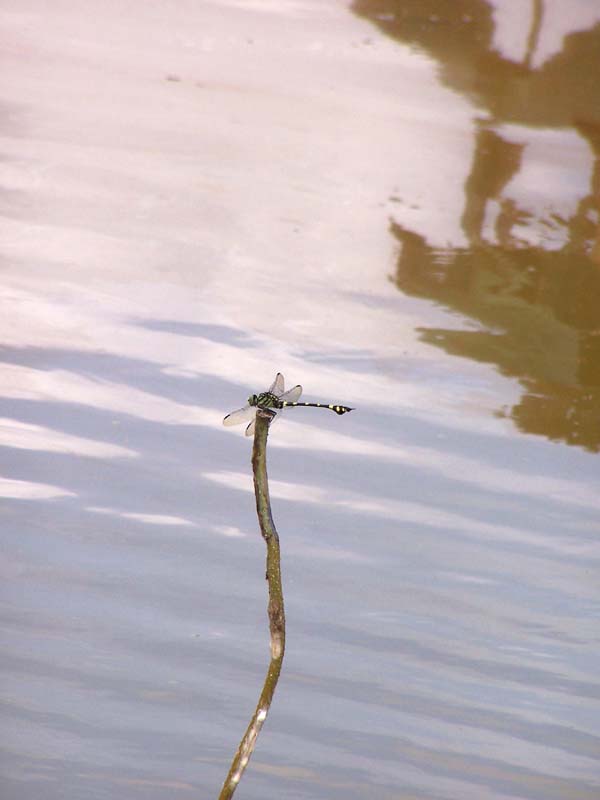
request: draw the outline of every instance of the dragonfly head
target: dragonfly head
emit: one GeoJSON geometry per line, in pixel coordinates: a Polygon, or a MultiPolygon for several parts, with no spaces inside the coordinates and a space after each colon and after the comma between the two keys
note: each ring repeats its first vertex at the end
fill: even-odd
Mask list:
{"type": "Polygon", "coordinates": [[[258,397],[255,393],[249,397],[247,401],[249,406],[257,406],[258,402],[258,397]]]}

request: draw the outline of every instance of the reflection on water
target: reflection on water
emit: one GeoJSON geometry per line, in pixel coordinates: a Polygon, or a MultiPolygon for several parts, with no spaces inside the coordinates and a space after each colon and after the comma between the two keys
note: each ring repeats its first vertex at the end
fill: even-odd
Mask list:
{"type": "Polygon", "coordinates": [[[510,252],[500,247],[485,246],[441,252],[428,246],[422,238],[393,223],[392,231],[403,245],[395,277],[398,286],[407,293],[436,300],[462,312],[486,326],[479,330],[421,329],[422,339],[451,353],[497,364],[505,374],[520,377],[524,390],[519,402],[506,412],[521,429],[598,451],[600,446],[600,270],[588,259],[566,249],[555,253],[529,247],[510,252]]]}
{"type": "Polygon", "coordinates": [[[597,79],[599,61],[600,11],[595,4],[573,0],[569,16],[552,0],[512,3],[487,0],[459,0],[450,4],[444,0],[355,0],[352,7],[354,12],[370,20],[385,34],[430,55],[439,65],[439,78],[447,87],[468,97],[478,109],[487,113],[495,120],[542,127],[572,126],[578,120],[599,119],[600,111],[597,100],[600,91],[597,79]]]}
{"type": "MultiPolygon", "coordinates": [[[[298,800],[598,800],[600,731],[597,455],[548,440],[548,422],[537,406],[567,398],[582,419],[595,384],[597,160],[588,65],[552,107],[541,75],[575,75],[565,62],[596,47],[588,3],[360,3],[386,34],[404,12],[393,40],[338,0],[217,0],[207,3],[87,3],[20,0],[17,13],[0,14],[11,78],[0,89],[0,149],[3,281],[0,287],[0,497],[2,520],[0,797],[4,800],[154,800],[216,796],[255,701],[268,659],[263,543],[257,530],[250,462],[251,442],[221,419],[281,370],[313,399],[334,398],[358,409],[344,418],[297,408],[275,426],[268,439],[273,510],[281,536],[289,638],[283,681],[239,799],[282,797],[298,800]],[[493,409],[526,406],[546,436],[525,436],[493,409]],[[560,5],[563,18],[588,20],[565,39],[549,13],[560,5]],[[397,279],[409,297],[385,276],[397,259],[397,279]],[[472,317],[471,331],[451,331],[464,316],[472,317]]],[[[573,425],[564,434],[594,450],[593,420],[573,425]]]]}
{"type": "Polygon", "coordinates": [[[389,227],[401,247],[393,280],[404,293],[436,301],[478,323],[475,329],[419,328],[422,339],[452,354],[494,364],[505,374],[519,378],[524,391],[518,402],[497,412],[511,418],[520,429],[596,451],[600,450],[600,117],[600,21],[600,10],[592,10],[588,30],[559,30],[570,20],[553,18],[554,3],[519,4],[521,15],[512,24],[503,18],[506,9],[479,0],[450,4],[443,2],[394,2],[357,0],[353,10],[374,22],[385,34],[417,47],[437,61],[442,82],[474,103],[473,158],[464,183],[464,204],[456,212],[465,242],[441,247],[403,221],[400,209],[389,227]],[[501,22],[512,32],[513,52],[503,45],[501,22]],[[521,52],[514,52],[514,41],[521,41],[521,52]]]}

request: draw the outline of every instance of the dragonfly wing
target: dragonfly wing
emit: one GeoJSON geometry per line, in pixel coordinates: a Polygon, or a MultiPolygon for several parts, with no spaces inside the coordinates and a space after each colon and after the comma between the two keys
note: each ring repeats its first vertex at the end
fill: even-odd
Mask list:
{"type": "Polygon", "coordinates": [[[256,419],[253,419],[249,424],[246,429],[245,434],[248,437],[253,436],[255,432],[255,429],[256,419]]]}
{"type": "Polygon", "coordinates": [[[301,385],[297,385],[289,390],[285,392],[280,396],[280,400],[288,402],[297,402],[301,395],[303,390],[301,385]]]}
{"type": "Polygon", "coordinates": [[[223,419],[223,424],[226,426],[230,426],[242,423],[252,418],[256,413],[256,408],[252,406],[248,405],[247,406],[232,412],[223,419]]]}
{"type": "MultiPolygon", "coordinates": [[[[246,436],[253,436],[255,431],[255,424],[256,420],[254,418],[247,427],[245,433],[246,436]]],[[[272,426],[279,417],[282,411],[278,411],[277,413],[273,415],[270,421],[269,425],[272,426]]]]}
{"type": "Polygon", "coordinates": [[[279,397],[284,393],[284,377],[281,373],[277,373],[274,381],[268,391],[273,394],[279,397]]]}

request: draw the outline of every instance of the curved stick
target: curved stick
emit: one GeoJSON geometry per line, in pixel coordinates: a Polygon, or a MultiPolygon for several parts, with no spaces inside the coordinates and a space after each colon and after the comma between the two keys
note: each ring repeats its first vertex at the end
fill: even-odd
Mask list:
{"type": "Polygon", "coordinates": [[[285,645],[285,616],[281,577],[279,537],[273,521],[271,512],[266,464],[266,447],[269,426],[273,413],[267,410],[257,409],[252,459],[256,504],[261,533],[265,541],[267,549],[266,571],[269,593],[268,611],[270,632],[271,659],[264,684],[256,709],[235,755],[219,796],[219,800],[228,800],[232,797],[253,752],[257,738],[268,713],[282,667],[285,645]]]}

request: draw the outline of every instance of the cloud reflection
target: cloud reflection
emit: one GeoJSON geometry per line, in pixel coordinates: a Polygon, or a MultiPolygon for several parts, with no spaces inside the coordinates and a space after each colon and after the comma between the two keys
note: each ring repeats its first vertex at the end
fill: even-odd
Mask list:
{"type": "Polygon", "coordinates": [[[129,385],[110,381],[86,378],[66,370],[41,370],[4,363],[0,368],[0,395],[10,398],[73,403],[124,414],[150,421],[171,424],[191,424],[220,427],[222,415],[212,410],[193,405],[182,404],[164,397],[137,389],[129,385]]]}
{"type": "Polygon", "coordinates": [[[128,519],[152,525],[167,526],[193,526],[194,523],[184,518],[171,515],[140,513],[142,512],[125,512],[110,508],[89,506],[86,510],[95,513],[111,515],[121,518],[128,519]]]}
{"type": "Polygon", "coordinates": [[[116,445],[75,436],[34,424],[29,424],[6,418],[0,418],[0,446],[22,449],[61,453],[67,453],[96,458],[108,458],[137,457],[137,453],[130,449],[116,445]]]}
{"type": "Polygon", "coordinates": [[[51,485],[26,481],[11,479],[0,477],[0,497],[15,499],[30,500],[42,500],[70,496],[75,496],[75,493],[51,485]]]}
{"type": "MultiPolygon", "coordinates": [[[[275,499],[325,506],[329,509],[382,517],[400,522],[457,532],[499,542],[510,542],[568,555],[579,556],[596,553],[597,549],[595,542],[588,543],[557,536],[549,537],[526,529],[481,521],[431,506],[381,497],[374,497],[338,489],[334,491],[312,485],[269,480],[270,496],[275,499]]],[[[253,492],[253,483],[248,473],[224,472],[202,472],[202,478],[233,489],[249,492],[253,492]]]]}
{"type": "Polygon", "coordinates": [[[225,537],[230,538],[244,538],[248,535],[239,528],[235,526],[225,525],[213,525],[211,529],[216,533],[225,537]]]}
{"type": "Polygon", "coordinates": [[[449,479],[484,489],[488,491],[529,496],[551,501],[600,509],[600,497],[594,488],[578,482],[502,468],[484,461],[439,449],[399,444],[387,444],[373,440],[361,439],[321,428],[315,428],[286,419],[286,424],[277,428],[277,435],[270,438],[270,446],[331,452],[339,455],[368,457],[407,465],[414,469],[422,469],[449,479]]]}
{"type": "MultiPolygon", "coordinates": [[[[271,440],[271,446],[331,452],[341,455],[366,457],[404,464],[443,476],[448,479],[495,492],[504,492],[585,507],[600,508],[600,497],[595,489],[582,483],[499,467],[484,461],[437,449],[399,444],[389,444],[355,437],[295,422],[288,418],[285,425],[278,426],[277,433],[271,440]]],[[[45,401],[65,402],[65,397],[71,402],[166,424],[203,426],[221,430],[222,411],[195,405],[180,403],[159,395],[140,390],[126,384],[87,378],[65,370],[41,370],[10,364],[0,365],[1,394],[7,397],[45,401]]],[[[74,452],[94,451],[98,457],[133,455],[132,451],[57,433],[51,446],[80,448],[74,452]]],[[[44,428],[22,425],[19,434],[14,433],[14,438],[23,442],[43,439],[44,428]]]]}

